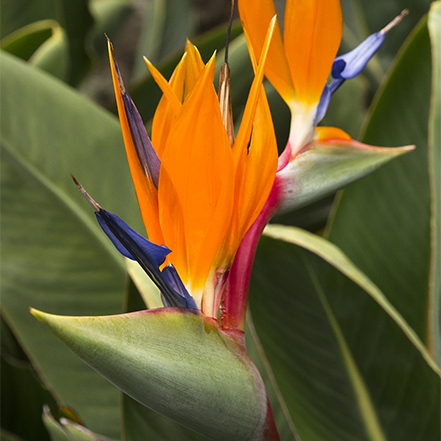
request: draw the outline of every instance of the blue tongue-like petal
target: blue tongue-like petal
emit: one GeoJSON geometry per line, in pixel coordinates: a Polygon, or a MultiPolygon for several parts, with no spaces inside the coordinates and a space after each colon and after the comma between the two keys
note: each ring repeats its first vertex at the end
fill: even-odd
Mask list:
{"type": "Polygon", "coordinates": [[[359,45],[356,48],[349,52],[336,58],[334,61],[331,72],[332,77],[336,79],[351,79],[358,75],[366,66],[368,62],[378,50],[384,42],[386,34],[382,32],[378,32],[368,37],[359,45]]]}
{"type": "MultiPolygon", "coordinates": [[[[101,208],[95,214],[100,225],[120,253],[129,258],[137,261],[159,289],[164,300],[165,305],[170,306],[196,309],[194,302],[189,294],[186,296],[175,290],[173,286],[169,282],[170,277],[166,276],[160,271],[159,266],[164,262],[165,258],[171,251],[163,245],[157,245],[149,241],[137,233],[116,215],[101,208]],[[190,302],[187,296],[192,300],[190,302]]],[[[174,284],[178,281],[182,284],[176,272],[174,284]]]]}
{"type": "Polygon", "coordinates": [[[136,244],[136,249],[135,254],[139,254],[139,251],[154,264],[157,268],[164,262],[166,257],[171,251],[170,249],[163,245],[158,245],[151,242],[139,234],[129,226],[116,215],[105,210],[101,209],[99,212],[95,212],[96,217],[101,227],[117,249],[121,254],[133,260],[138,260],[133,254],[134,244],[136,244]],[[121,244],[121,235],[126,236],[125,245],[121,244]],[[132,253],[128,248],[132,248],[132,253]],[[132,246],[127,244],[132,243],[132,246]],[[108,226],[110,225],[114,228],[108,226]]]}

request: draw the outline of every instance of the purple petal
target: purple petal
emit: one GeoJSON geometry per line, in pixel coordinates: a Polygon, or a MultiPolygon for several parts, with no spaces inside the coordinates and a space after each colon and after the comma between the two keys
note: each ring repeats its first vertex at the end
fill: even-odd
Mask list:
{"type": "Polygon", "coordinates": [[[333,64],[331,74],[333,78],[340,79],[350,79],[356,76],[364,69],[368,62],[378,50],[384,42],[386,34],[382,32],[378,32],[371,35],[362,42],[361,44],[351,51],[335,59],[333,64]]]}
{"type": "Polygon", "coordinates": [[[152,183],[158,188],[159,176],[161,162],[149,138],[139,113],[130,96],[126,92],[122,92],[122,96],[132,137],[137,153],[140,162],[146,174],[152,183]]]}

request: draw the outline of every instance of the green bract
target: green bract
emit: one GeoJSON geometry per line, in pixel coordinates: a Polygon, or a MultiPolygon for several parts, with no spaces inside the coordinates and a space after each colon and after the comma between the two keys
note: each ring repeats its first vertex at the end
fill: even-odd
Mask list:
{"type": "Polygon", "coordinates": [[[222,332],[213,323],[194,313],[174,308],[161,308],[155,310],[105,317],[78,317],[56,316],[32,310],[33,315],[49,327],[51,331],[88,364],[132,398],[166,416],[215,440],[263,440],[262,434],[267,416],[267,404],[265,390],[258,371],[247,357],[241,332],[222,332]]]}

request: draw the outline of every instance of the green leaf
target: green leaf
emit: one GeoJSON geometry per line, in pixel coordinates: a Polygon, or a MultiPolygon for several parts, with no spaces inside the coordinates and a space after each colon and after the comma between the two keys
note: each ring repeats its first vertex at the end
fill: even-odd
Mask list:
{"type": "MultiPolygon", "coordinates": [[[[8,358],[2,346],[1,371],[1,406],[2,410],[1,415],[1,427],[28,441],[42,441],[49,440],[48,435],[42,423],[40,414],[44,404],[49,403],[54,404],[54,401],[49,392],[40,385],[34,371],[33,371],[28,362],[8,358]]],[[[2,340],[4,338],[2,329],[2,340]]]]}
{"type": "Polygon", "coordinates": [[[107,43],[104,34],[105,34],[113,41],[123,27],[125,22],[130,16],[133,11],[133,4],[131,0],[90,0],[89,7],[91,14],[94,20],[93,35],[93,39],[94,49],[101,54],[107,54],[107,43]]]}
{"type": "Polygon", "coordinates": [[[388,161],[413,149],[413,145],[399,148],[385,148],[368,146],[354,141],[334,141],[313,141],[303,150],[284,168],[277,173],[277,179],[281,189],[281,200],[279,210],[282,212],[302,207],[325,196],[371,172],[388,161]]]}
{"type": "Polygon", "coordinates": [[[5,0],[1,2],[0,14],[1,20],[1,38],[2,38],[23,27],[37,21],[47,19],[57,19],[57,15],[54,1],[42,0],[5,0]]]}
{"type": "Polygon", "coordinates": [[[146,67],[142,56],[146,56],[150,61],[154,63],[168,56],[177,50],[184,47],[187,38],[192,39],[194,35],[194,6],[190,0],[154,0],[144,7],[144,17],[142,29],[138,44],[135,60],[134,77],[144,74],[146,67]]]}
{"type": "Polygon", "coordinates": [[[50,412],[49,408],[45,407],[43,411],[42,419],[45,426],[50,435],[52,441],[71,441],[68,435],[59,422],[57,422],[50,412]]]}
{"type": "Polygon", "coordinates": [[[24,26],[39,20],[52,19],[56,20],[66,32],[69,40],[69,64],[68,79],[70,84],[77,85],[91,66],[91,59],[88,53],[86,41],[88,34],[92,27],[93,21],[88,9],[88,0],[81,0],[73,2],[69,0],[6,0],[1,3],[2,7],[1,11],[2,23],[2,37],[9,34],[24,26]]]}
{"type": "Polygon", "coordinates": [[[303,441],[388,440],[435,440],[439,434],[439,377],[427,363],[409,339],[379,304],[363,289],[334,266],[312,252],[296,245],[263,236],[259,246],[250,288],[250,306],[257,332],[291,417],[303,441]]]}
{"type": "Polygon", "coordinates": [[[374,173],[344,190],[336,205],[334,216],[331,221],[328,236],[331,241],[339,246],[358,267],[377,285],[426,345],[430,340],[431,329],[428,325],[428,293],[431,252],[430,223],[430,196],[427,148],[427,130],[430,95],[430,48],[426,22],[423,21],[408,40],[376,101],[363,138],[363,142],[385,145],[414,143],[417,147],[414,152],[393,161],[374,173]]]}
{"type": "Polygon", "coordinates": [[[43,410],[43,416],[42,418],[45,425],[51,436],[52,441],[112,441],[111,439],[92,432],[81,425],[67,419],[66,418],[62,418],[57,422],[50,412],[50,410],[46,405],[43,410]]]}
{"type": "Polygon", "coordinates": [[[33,310],[33,315],[41,321],[71,349],[90,365],[132,398],[153,409],[198,432],[217,440],[234,440],[262,439],[267,415],[267,406],[265,390],[258,371],[247,357],[242,332],[222,332],[213,321],[207,320],[197,314],[176,308],[162,308],[153,310],[113,316],[97,317],[74,317],[53,315],[33,310]]]}
{"type": "Polygon", "coordinates": [[[285,241],[302,247],[322,258],[359,286],[373,298],[395,322],[414,345],[432,369],[439,374],[441,374],[440,368],[436,364],[423,344],[412,328],[408,325],[400,314],[371,280],[351,262],[343,252],[338,247],[319,236],[294,227],[288,227],[277,225],[269,225],[264,231],[265,235],[276,239],[280,239],[285,241]]]}
{"type": "Polygon", "coordinates": [[[17,436],[2,428],[0,428],[0,440],[3,441],[24,441],[23,439],[17,436]]]}
{"type": "Polygon", "coordinates": [[[27,309],[32,306],[59,313],[88,314],[108,314],[121,312],[126,273],[123,258],[119,255],[98,226],[91,210],[72,182],[69,173],[74,174],[103,206],[118,213],[136,229],[141,225],[126,161],[118,122],[114,116],[110,115],[53,78],[7,54],[1,54],[2,72],[1,80],[2,195],[2,300],[4,316],[46,386],[53,394],[58,403],[71,406],[90,429],[115,438],[119,438],[119,392],[70,352],[48,332],[37,325],[27,309]]]}
{"type": "Polygon", "coordinates": [[[16,31],[2,40],[1,45],[2,50],[28,61],[32,64],[61,79],[65,79],[68,71],[68,43],[67,36],[65,32],[55,20],[43,20],[26,26],[16,31]]]}
{"type": "Polygon", "coordinates": [[[432,3],[428,21],[428,26],[432,48],[432,93],[429,126],[428,152],[429,158],[429,175],[431,190],[431,230],[432,250],[429,289],[429,321],[433,330],[431,334],[433,341],[428,344],[434,349],[436,361],[441,365],[441,345],[440,338],[441,332],[440,313],[441,307],[440,303],[441,291],[441,175],[441,163],[441,1],[432,3]]]}

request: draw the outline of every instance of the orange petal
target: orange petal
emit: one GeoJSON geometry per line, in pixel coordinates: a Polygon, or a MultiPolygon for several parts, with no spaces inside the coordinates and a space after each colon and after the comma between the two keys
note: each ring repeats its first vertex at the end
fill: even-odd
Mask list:
{"type": "Polygon", "coordinates": [[[242,171],[236,175],[236,194],[234,215],[237,225],[233,232],[236,237],[236,249],[230,251],[235,252],[244,235],[254,222],[261,211],[270,193],[275,177],[277,168],[278,158],[277,144],[270,110],[265,93],[261,84],[262,90],[259,97],[257,109],[254,119],[252,136],[249,149],[245,156],[244,166],[242,171]]]}
{"type": "Polygon", "coordinates": [[[318,141],[341,140],[352,140],[349,134],[348,134],[340,128],[320,126],[315,129],[313,138],[318,141]]]}
{"type": "Polygon", "coordinates": [[[175,94],[171,86],[158,70],[154,67],[150,61],[145,57],[143,57],[151,74],[162,91],[167,98],[175,114],[179,112],[181,105],[181,101],[175,94]]]}
{"type": "MultiPolygon", "coordinates": [[[[177,114],[168,99],[167,95],[163,95],[159,103],[154,116],[152,126],[152,142],[158,155],[160,158],[165,147],[167,138],[171,127],[176,118],[177,114]]],[[[178,99],[182,99],[183,94],[186,66],[186,53],[182,58],[175,69],[169,82],[171,88],[173,92],[178,99]]]]}
{"type": "Polygon", "coordinates": [[[125,91],[121,77],[113,55],[113,48],[109,40],[108,47],[110,64],[117,105],[121,128],[127,156],[134,185],[143,220],[149,235],[150,240],[159,244],[163,243],[162,235],[158,220],[158,197],[156,188],[147,176],[139,160],[132,137],[122,97],[122,95],[125,91]]]}
{"type": "Polygon", "coordinates": [[[230,145],[223,123],[215,90],[212,83],[214,75],[214,57],[212,57],[185,101],[170,133],[162,158],[162,165],[159,183],[159,204],[161,208],[160,219],[162,229],[167,246],[173,250],[170,257],[184,283],[191,286],[192,294],[202,289],[230,224],[233,206],[232,197],[234,190],[233,163],[230,145]],[[183,215],[180,216],[178,206],[183,215]]]}
{"type": "MultiPolygon", "coordinates": [[[[267,30],[271,20],[276,14],[273,0],[239,0],[238,5],[241,20],[249,36],[252,46],[257,58],[259,58],[263,48],[267,30]]],[[[265,74],[270,81],[285,101],[291,101],[294,96],[294,88],[288,63],[284,51],[279,23],[277,21],[271,45],[265,70],[265,74]]]]}
{"type": "Polygon", "coordinates": [[[233,153],[235,161],[235,166],[237,167],[239,158],[245,153],[250,137],[254,121],[254,118],[258,103],[259,95],[262,89],[261,85],[262,83],[264,70],[268,59],[270,45],[274,34],[276,23],[276,17],[273,17],[269,25],[260,56],[259,65],[256,66],[255,54],[252,47],[250,47],[250,56],[255,72],[255,77],[252,84],[237,137],[233,147],[233,153]]]}
{"type": "Polygon", "coordinates": [[[187,38],[186,50],[187,60],[186,69],[185,92],[185,99],[193,88],[200,74],[205,66],[198,50],[187,38]]]}
{"type": "Polygon", "coordinates": [[[298,100],[307,104],[318,103],[329,74],[340,44],[342,33],[342,14],[339,0],[287,0],[285,9],[284,30],[284,46],[298,100]]]}

